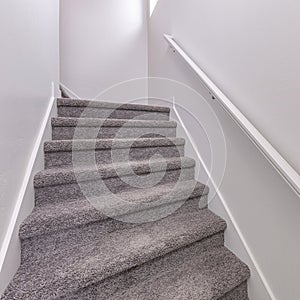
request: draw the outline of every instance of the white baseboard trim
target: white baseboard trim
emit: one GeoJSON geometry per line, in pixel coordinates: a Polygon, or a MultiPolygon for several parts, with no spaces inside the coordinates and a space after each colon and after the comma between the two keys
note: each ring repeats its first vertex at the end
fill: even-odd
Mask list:
{"type": "Polygon", "coordinates": [[[60,86],[62,86],[62,88],[66,90],[70,95],[73,99],[81,99],[81,97],[80,97],[75,93],[71,90],[65,85],[62,83],[60,83],[60,86]]]}
{"type": "Polygon", "coordinates": [[[33,150],[30,157],[26,170],[25,174],[13,211],[0,251],[0,273],[2,271],[8,251],[16,226],[17,222],[24,199],[26,192],[28,188],[29,184],[31,184],[31,179],[35,163],[40,149],[41,149],[44,138],[45,131],[50,120],[51,112],[53,111],[53,107],[55,102],[55,92],[53,86],[52,91],[52,95],[49,102],[46,112],[43,118],[41,126],[34,144],[33,150]]]}
{"type": "Polygon", "coordinates": [[[211,175],[198,150],[196,144],[185,125],[176,107],[174,99],[173,100],[173,104],[172,109],[177,119],[184,131],[190,143],[197,158],[200,162],[206,173],[209,179],[210,183],[214,190],[214,191],[220,200],[221,205],[222,205],[224,210],[227,215],[226,219],[230,221],[233,226],[239,239],[245,250],[249,259],[254,267],[256,272],[258,275],[270,299],[277,300],[262,271],[260,267],[245,238],[240,229],[223,196],[211,175]]]}

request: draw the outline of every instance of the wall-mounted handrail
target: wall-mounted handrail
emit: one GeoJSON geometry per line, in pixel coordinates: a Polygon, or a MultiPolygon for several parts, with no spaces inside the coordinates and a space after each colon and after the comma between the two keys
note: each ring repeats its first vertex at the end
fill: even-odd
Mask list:
{"type": "Polygon", "coordinates": [[[228,98],[210,79],[174,39],[172,36],[165,34],[164,37],[172,49],[180,55],[184,60],[199,77],[202,82],[214,99],[216,99],[228,114],[247,135],[255,145],[259,149],[272,165],[293,189],[299,197],[300,195],[300,177],[296,170],[292,167],[270,143],[228,98]]]}

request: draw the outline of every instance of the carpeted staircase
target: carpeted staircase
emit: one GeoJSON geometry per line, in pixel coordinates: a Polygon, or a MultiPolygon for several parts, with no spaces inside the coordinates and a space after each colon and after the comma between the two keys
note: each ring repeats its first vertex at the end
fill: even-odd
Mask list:
{"type": "Polygon", "coordinates": [[[45,169],[37,174],[34,179],[36,208],[20,227],[20,236],[22,243],[22,263],[15,277],[1,298],[5,300],[41,300],[45,299],[74,300],[150,300],[155,299],[206,300],[210,299],[247,300],[247,280],[250,276],[249,268],[224,246],[224,233],[227,223],[207,209],[208,187],[194,180],[195,161],[184,156],[184,140],[176,137],[176,123],[169,120],[169,108],[163,107],[129,104],[121,105],[112,103],[66,99],[58,99],[58,117],[52,120],[53,140],[45,143],[45,169]]]}

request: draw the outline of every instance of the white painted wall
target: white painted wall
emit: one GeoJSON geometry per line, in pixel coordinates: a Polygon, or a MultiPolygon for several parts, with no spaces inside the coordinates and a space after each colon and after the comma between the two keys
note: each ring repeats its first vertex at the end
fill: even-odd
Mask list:
{"type": "MultiPolygon", "coordinates": [[[[25,175],[29,160],[45,113],[52,93],[51,82],[59,82],[59,0],[46,0],[42,1],[32,0],[25,1],[15,0],[1,0],[0,5],[0,38],[1,42],[0,53],[0,99],[1,103],[0,118],[0,190],[0,243],[2,256],[3,244],[25,175]]],[[[11,262],[7,261],[0,274],[0,293],[9,280],[18,264],[18,256],[12,256],[11,262]]],[[[19,253],[17,247],[12,247],[10,254],[19,253]]],[[[30,203],[26,203],[25,210],[33,205],[33,196],[30,203]]],[[[12,238],[15,242],[17,234],[17,230],[12,238]]]]}
{"type": "MultiPolygon", "coordinates": [[[[81,97],[93,99],[106,89],[123,81],[147,76],[148,72],[147,41],[147,0],[89,0],[88,2],[84,0],[62,0],[61,6],[61,82],[81,97]]],[[[117,91],[115,95],[110,94],[106,96],[113,100],[122,100],[122,94],[119,98],[117,91]]],[[[143,94],[147,96],[147,86],[143,86],[144,91],[143,94]]]]}
{"type": "Polygon", "coordinates": [[[299,151],[300,147],[299,130],[300,126],[299,109],[299,101],[300,87],[299,83],[300,61],[299,57],[300,49],[300,22],[299,18],[300,2],[292,0],[282,1],[275,1],[271,0],[261,1],[257,0],[244,2],[236,0],[220,1],[189,0],[188,2],[179,0],[175,0],[173,4],[174,8],[174,15],[173,32],[176,37],[189,51],[191,55],[216,83],[250,120],[290,163],[300,173],[300,158],[299,151]]]}
{"type": "MultiPolygon", "coordinates": [[[[299,87],[297,81],[300,65],[296,55],[296,49],[299,54],[299,40],[295,38],[300,24],[296,15],[299,6],[296,2],[252,1],[247,3],[230,0],[225,2],[190,0],[160,0],[150,20],[149,37],[149,75],[154,76],[171,78],[187,84],[201,93],[215,111],[224,131],[227,148],[227,158],[225,174],[218,194],[210,204],[210,208],[228,221],[229,229],[226,234],[226,244],[251,267],[252,275],[249,285],[250,299],[298,299],[300,295],[300,260],[299,256],[300,246],[299,230],[300,226],[300,200],[248,138],[215,101],[212,101],[196,76],[177,55],[172,53],[163,38],[163,33],[170,33],[181,44],[216,83],[295,168],[299,171],[299,157],[296,152],[299,147],[296,131],[299,126],[299,103],[295,100],[299,87]]],[[[174,96],[177,104],[183,106],[197,116],[201,123],[202,105],[196,97],[187,97],[163,86],[160,93],[164,97],[170,99],[174,96]]],[[[183,122],[194,139],[199,152],[207,166],[211,163],[204,140],[199,137],[199,131],[193,126],[193,122],[182,114],[183,122]]],[[[158,88],[149,83],[149,97],[157,95],[158,88]]],[[[195,152],[188,142],[188,154],[198,160],[195,152]]],[[[184,132],[180,129],[181,135],[185,136],[184,132]]],[[[203,179],[201,173],[199,179],[203,179]]]]}

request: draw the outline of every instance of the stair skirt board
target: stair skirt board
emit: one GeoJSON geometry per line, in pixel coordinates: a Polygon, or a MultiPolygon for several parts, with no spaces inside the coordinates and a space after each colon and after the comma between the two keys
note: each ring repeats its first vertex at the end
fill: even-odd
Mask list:
{"type": "Polygon", "coordinates": [[[173,299],[188,300],[248,300],[247,281],[250,276],[249,268],[224,246],[225,221],[207,209],[208,187],[195,180],[195,161],[184,156],[185,140],[176,137],[176,122],[169,120],[170,109],[166,107],[131,104],[119,104],[110,102],[57,98],[58,117],[52,119],[52,140],[44,143],[45,169],[35,175],[34,182],[36,206],[30,216],[21,224],[19,232],[21,243],[21,265],[14,278],[2,296],[1,300],[77,300],[88,299],[169,300],[173,299]]]}

